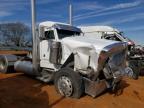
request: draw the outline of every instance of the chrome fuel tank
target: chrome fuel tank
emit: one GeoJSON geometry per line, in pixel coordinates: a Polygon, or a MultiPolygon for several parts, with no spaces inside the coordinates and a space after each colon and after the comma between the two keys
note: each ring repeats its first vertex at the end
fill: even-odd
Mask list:
{"type": "Polygon", "coordinates": [[[15,61],[14,68],[17,72],[22,72],[29,75],[36,75],[36,73],[33,68],[32,62],[30,61],[17,61],[16,63],[15,61]]]}

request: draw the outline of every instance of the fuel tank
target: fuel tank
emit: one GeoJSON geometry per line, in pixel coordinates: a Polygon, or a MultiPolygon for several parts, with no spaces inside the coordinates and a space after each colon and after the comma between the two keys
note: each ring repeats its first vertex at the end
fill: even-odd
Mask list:
{"type": "Polygon", "coordinates": [[[14,68],[17,72],[22,72],[28,75],[30,75],[35,76],[36,74],[36,72],[35,72],[31,61],[17,61],[16,63],[15,61],[14,68]]]}

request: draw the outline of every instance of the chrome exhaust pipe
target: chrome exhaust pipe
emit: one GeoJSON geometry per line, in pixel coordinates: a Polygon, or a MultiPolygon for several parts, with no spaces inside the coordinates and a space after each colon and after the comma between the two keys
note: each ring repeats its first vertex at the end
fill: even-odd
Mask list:
{"type": "Polygon", "coordinates": [[[31,10],[32,24],[32,35],[33,45],[32,58],[33,71],[37,73],[38,73],[38,62],[37,64],[38,60],[37,62],[38,58],[37,60],[38,54],[38,50],[37,52],[38,48],[37,50],[38,46],[38,43],[36,35],[36,10],[35,12],[36,8],[35,10],[36,2],[36,0],[31,0],[31,10]]]}
{"type": "Polygon", "coordinates": [[[32,56],[32,62],[30,61],[25,60],[24,62],[24,60],[20,61],[17,61],[14,66],[15,70],[18,71],[25,73],[29,75],[37,75],[39,74],[38,69],[39,65],[38,56],[39,58],[38,49],[38,37],[36,35],[36,14],[35,10],[36,10],[35,8],[36,4],[36,0],[31,0],[31,10],[32,26],[32,41],[33,45],[32,56]]]}

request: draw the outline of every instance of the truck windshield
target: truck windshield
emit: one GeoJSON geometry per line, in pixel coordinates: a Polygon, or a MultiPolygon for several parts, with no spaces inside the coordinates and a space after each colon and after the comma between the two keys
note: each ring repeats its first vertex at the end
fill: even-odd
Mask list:
{"type": "Polygon", "coordinates": [[[57,29],[57,32],[60,40],[61,39],[67,37],[75,36],[79,36],[80,34],[80,32],[73,31],[60,29],[57,29]]]}

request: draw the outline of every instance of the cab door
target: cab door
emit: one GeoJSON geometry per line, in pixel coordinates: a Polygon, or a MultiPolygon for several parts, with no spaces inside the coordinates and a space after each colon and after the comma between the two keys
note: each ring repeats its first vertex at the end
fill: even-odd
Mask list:
{"type": "Polygon", "coordinates": [[[43,33],[44,35],[42,39],[39,40],[41,40],[40,43],[40,63],[41,67],[52,68],[53,68],[53,65],[49,62],[50,50],[51,42],[55,40],[54,30],[52,29],[46,29],[43,33]]]}

